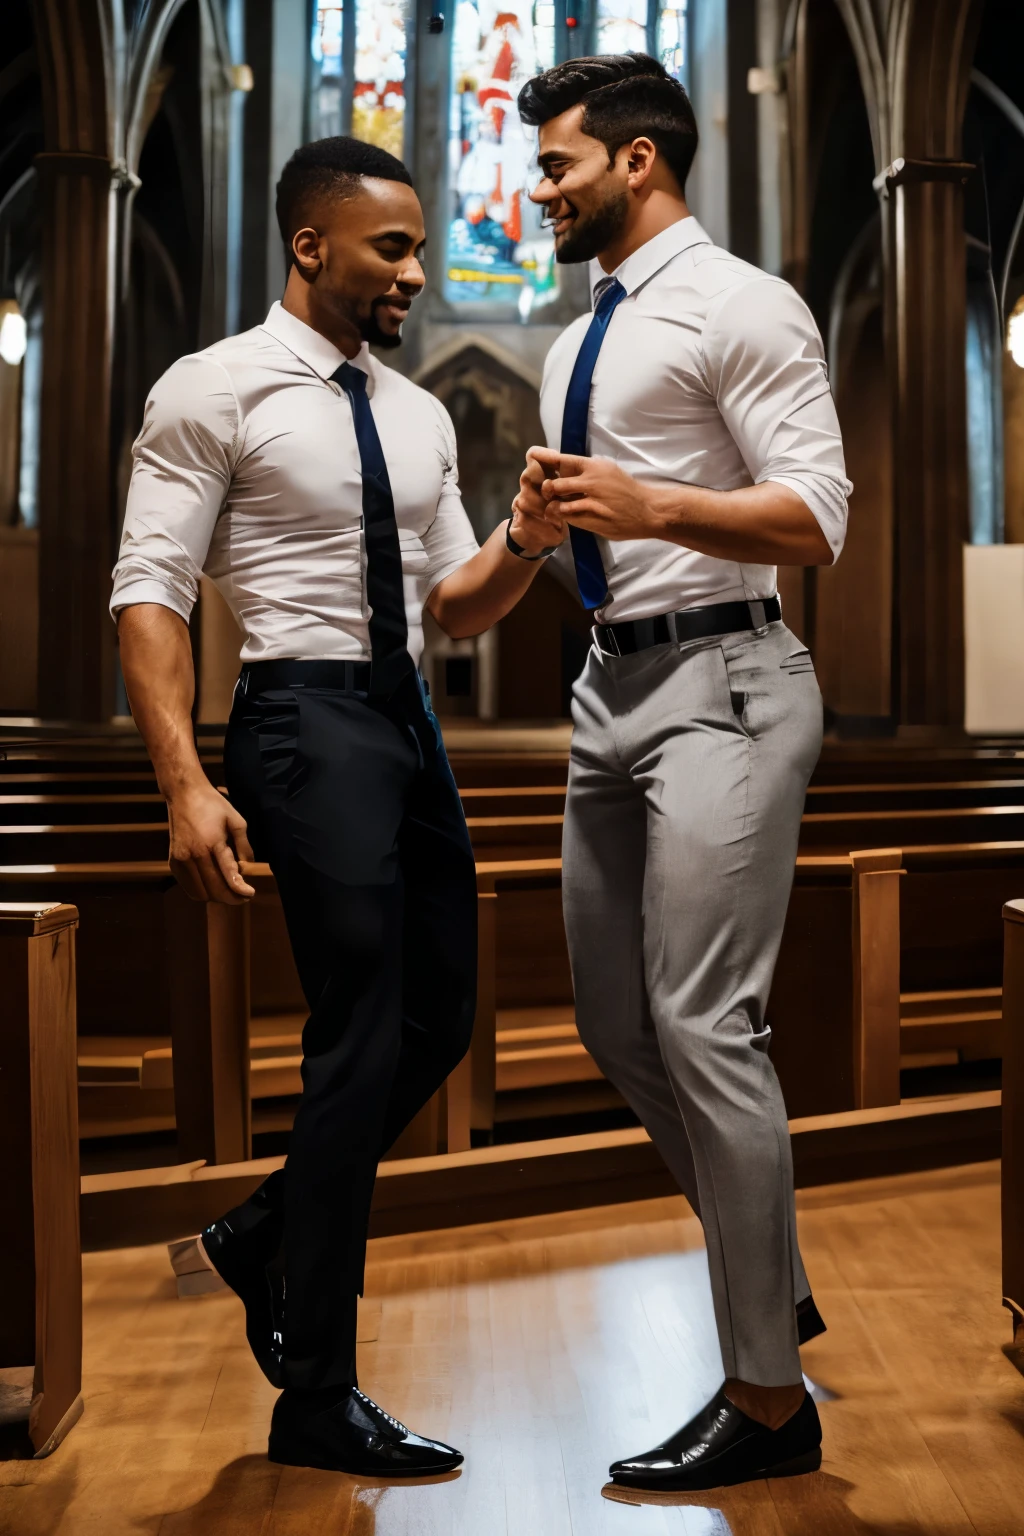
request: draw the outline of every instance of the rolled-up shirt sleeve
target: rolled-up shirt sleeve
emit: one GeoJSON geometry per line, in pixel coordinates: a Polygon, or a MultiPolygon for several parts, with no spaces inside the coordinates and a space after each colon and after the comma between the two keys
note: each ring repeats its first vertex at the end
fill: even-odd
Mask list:
{"type": "Polygon", "coordinates": [[[187,622],[197,597],[199,580],[230,482],[237,448],[240,412],[225,368],[208,356],[196,355],[180,359],[157,381],[147,401],[142,429],[133,447],[133,465],[118,561],[114,569],[110,610],[115,619],[121,608],[140,603],[153,603],[170,608],[187,622]]]}
{"type": "Polygon", "coordinates": [[[438,417],[439,440],[444,463],[443,479],[435,518],[423,536],[423,544],[428,557],[427,594],[446,578],[472,558],[480,548],[462,501],[458,477],[456,436],[450,417],[440,402],[435,401],[438,417]]]}
{"type": "Polygon", "coordinates": [[[765,276],[730,291],[709,313],[702,340],[707,380],[754,483],[773,481],[787,486],[802,498],[816,518],[836,558],[842,550],[846,532],[848,500],[853,488],[846,475],[841,435],[820,336],[806,304],[786,282],[765,276]]]}

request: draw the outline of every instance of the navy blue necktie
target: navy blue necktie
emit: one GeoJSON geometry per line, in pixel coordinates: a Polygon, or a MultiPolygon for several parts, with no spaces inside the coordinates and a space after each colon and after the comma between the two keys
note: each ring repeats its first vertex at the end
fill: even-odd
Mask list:
{"type": "MultiPolygon", "coordinates": [[[[626,289],[614,278],[601,295],[573,367],[565,400],[560,445],[562,453],[586,456],[588,451],[588,430],[589,408],[593,375],[600,349],[612,315],[616,307],[626,295],[626,289]]],[[[607,598],[608,586],[600,551],[595,534],[570,526],[570,537],[580,595],[585,608],[593,610],[602,606],[607,598]]]]}
{"type": "Polygon", "coordinates": [[[361,467],[363,524],[366,553],[366,598],[370,609],[369,632],[371,651],[371,692],[389,694],[414,667],[408,652],[408,634],[400,544],[394,505],[386,463],[366,391],[367,375],[346,361],[331,376],[346,393],[351,405],[361,467]]]}

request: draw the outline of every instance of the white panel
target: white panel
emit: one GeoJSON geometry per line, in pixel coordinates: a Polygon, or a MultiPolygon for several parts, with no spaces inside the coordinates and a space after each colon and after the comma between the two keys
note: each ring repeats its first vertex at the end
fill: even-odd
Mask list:
{"type": "Polygon", "coordinates": [[[965,702],[965,730],[975,735],[1024,735],[1024,544],[964,546],[965,702]]]}

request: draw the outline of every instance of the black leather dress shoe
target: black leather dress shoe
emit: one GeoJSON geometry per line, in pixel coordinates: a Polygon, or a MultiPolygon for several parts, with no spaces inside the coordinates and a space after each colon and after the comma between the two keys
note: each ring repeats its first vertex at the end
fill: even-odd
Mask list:
{"type": "Polygon", "coordinates": [[[677,1490],[703,1490],[769,1477],[784,1477],[817,1470],[821,1463],[821,1428],[815,1403],[808,1393],[796,1413],[775,1431],[748,1417],[726,1397],[724,1387],[693,1420],[663,1444],[635,1457],[616,1462],[609,1470],[614,1483],[646,1489],[677,1490]]]}
{"type": "Polygon", "coordinates": [[[799,1344],[803,1345],[826,1331],[827,1327],[818,1310],[812,1296],[808,1296],[796,1306],[796,1312],[799,1344]]]}
{"type": "Polygon", "coordinates": [[[200,1233],[197,1243],[210,1265],[243,1302],[246,1316],[246,1337],[255,1358],[269,1381],[276,1387],[282,1387],[282,1339],[284,1288],[283,1278],[268,1266],[263,1245],[251,1235],[235,1231],[228,1216],[215,1222],[200,1233]]]}
{"type": "Polygon", "coordinates": [[[465,1458],[451,1446],[415,1435],[356,1388],[342,1389],[336,1401],[324,1403],[321,1397],[285,1390],[278,1399],[273,1412],[268,1452],[271,1462],[336,1471],[367,1477],[422,1477],[453,1471],[465,1458]]]}

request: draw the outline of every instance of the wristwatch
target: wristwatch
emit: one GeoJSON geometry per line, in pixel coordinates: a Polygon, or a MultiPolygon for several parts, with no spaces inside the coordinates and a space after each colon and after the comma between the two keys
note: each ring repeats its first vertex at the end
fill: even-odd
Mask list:
{"type": "Polygon", "coordinates": [[[554,545],[543,549],[538,553],[533,555],[527,554],[523,546],[519,545],[511,536],[511,525],[513,520],[510,516],[506,524],[506,545],[510,552],[519,558],[529,562],[535,562],[546,558],[553,554],[558,546],[554,545]]]}

